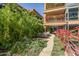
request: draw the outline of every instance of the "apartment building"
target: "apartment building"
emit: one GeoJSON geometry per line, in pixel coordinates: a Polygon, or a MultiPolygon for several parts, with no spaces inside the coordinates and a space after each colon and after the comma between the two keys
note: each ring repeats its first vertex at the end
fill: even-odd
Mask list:
{"type": "Polygon", "coordinates": [[[30,10],[29,10],[32,14],[37,16],[38,19],[42,20],[43,18],[43,16],[39,14],[39,12],[34,9],[30,10]]]}
{"type": "Polygon", "coordinates": [[[60,28],[69,29],[67,30],[74,28],[74,27],[79,25],[79,4],[77,3],[72,3],[74,4],[70,3],[66,4],[68,3],[64,4],[66,3],[45,3],[44,6],[44,25],[46,29],[46,30],[50,27],[53,29],[51,30],[55,30],[60,28]]]}

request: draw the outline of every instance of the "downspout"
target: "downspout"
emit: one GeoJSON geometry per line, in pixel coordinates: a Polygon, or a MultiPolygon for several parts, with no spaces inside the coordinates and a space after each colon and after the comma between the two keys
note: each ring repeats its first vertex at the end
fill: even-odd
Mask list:
{"type": "MultiPolygon", "coordinates": [[[[68,20],[69,22],[69,8],[67,8],[68,16],[68,20]]],[[[69,31],[69,24],[67,21],[68,29],[69,31]]]]}

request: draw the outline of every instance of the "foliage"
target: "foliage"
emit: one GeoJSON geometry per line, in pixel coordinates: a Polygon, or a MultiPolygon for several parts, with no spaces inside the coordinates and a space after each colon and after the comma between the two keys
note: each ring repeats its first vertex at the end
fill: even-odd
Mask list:
{"type": "MultiPolygon", "coordinates": [[[[17,4],[5,4],[5,7],[1,8],[0,11],[0,48],[3,48],[7,50],[5,51],[9,51],[12,50],[13,51],[12,49],[14,48],[17,48],[19,52],[19,50],[22,51],[18,53],[22,53],[24,48],[25,48],[26,44],[26,41],[28,40],[24,39],[25,37],[29,39],[28,41],[29,43],[33,36],[39,35],[38,34],[43,32],[44,31],[42,22],[38,20],[41,20],[31,14],[29,11],[21,7],[17,4]]],[[[15,53],[16,51],[16,49],[14,49],[14,51],[15,53]]]]}
{"type": "Polygon", "coordinates": [[[32,41],[27,50],[27,55],[31,56],[35,56],[33,55],[37,56],[41,51],[45,46],[46,48],[46,43],[48,42],[43,40],[37,39],[33,41],[32,41]]]}
{"type": "Polygon", "coordinates": [[[16,42],[15,44],[11,49],[10,54],[13,55],[26,55],[31,56],[38,55],[41,51],[46,45],[46,43],[47,41],[36,39],[32,41],[30,41],[32,42],[25,45],[26,42],[16,42]]]}
{"type": "Polygon", "coordinates": [[[54,27],[48,27],[48,30],[51,34],[54,30],[54,27]]]}

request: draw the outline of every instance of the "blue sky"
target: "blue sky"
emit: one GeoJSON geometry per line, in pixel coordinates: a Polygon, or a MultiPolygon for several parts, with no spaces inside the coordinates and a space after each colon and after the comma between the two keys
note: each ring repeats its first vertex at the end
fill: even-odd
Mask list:
{"type": "Polygon", "coordinates": [[[44,9],[44,4],[42,3],[22,3],[18,4],[25,8],[28,9],[32,10],[30,9],[36,9],[36,11],[38,11],[43,17],[44,9]]]}

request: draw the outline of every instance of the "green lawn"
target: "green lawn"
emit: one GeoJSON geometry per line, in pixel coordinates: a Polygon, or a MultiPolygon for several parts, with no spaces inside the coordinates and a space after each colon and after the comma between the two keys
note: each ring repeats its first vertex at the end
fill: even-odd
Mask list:
{"type": "Polygon", "coordinates": [[[61,39],[59,39],[56,37],[55,36],[54,43],[54,47],[52,51],[52,56],[63,56],[64,54],[64,47],[60,40],[61,39]]]}

